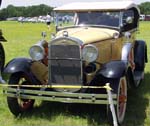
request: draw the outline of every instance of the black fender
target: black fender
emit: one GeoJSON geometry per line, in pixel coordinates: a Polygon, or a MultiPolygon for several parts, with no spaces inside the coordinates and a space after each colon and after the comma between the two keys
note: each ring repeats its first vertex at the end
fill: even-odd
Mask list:
{"type": "Polygon", "coordinates": [[[10,74],[18,72],[23,72],[27,74],[30,73],[30,65],[31,67],[32,60],[28,58],[16,58],[12,60],[6,65],[6,67],[4,69],[4,73],[9,73],[10,74]]]}
{"type": "Polygon", "coordinates": [[[39,82],[37,79],[32,72],[31,73],[30,67],[33,61],[32,59],[26,58],[16,58],[12,60],[6,65],[6,67],[4,69],[4,73],[7,74],[12,74],[20,72],[22,72],[26,74],[31,77],[32,83],[35,84],[40,84],[40,80],[39,82]]]}
{"type": "Polygon", "coordinates": [[[118,78],[123,77],[126,73],[128,66],[127,62],[123,61],[113,61],[109,62],[103,65],[101,69],[97,71],[99,72],[96,73],[96,76],[103,76],[107,78],[118,78]]]}
{"type": "Polygon", "coordinates": [[[134,58],[135,66],[135,70],[142,71],[143,71],[145,67],[145,63],[148,62],[147,53],[147,46],[145,42],[146,41],[141,40],[137,40],[135,41],[134,52],[134,58]]]}

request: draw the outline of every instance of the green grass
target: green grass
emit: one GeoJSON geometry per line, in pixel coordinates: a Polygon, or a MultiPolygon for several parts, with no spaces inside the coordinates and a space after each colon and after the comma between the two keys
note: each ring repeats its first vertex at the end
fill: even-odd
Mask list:
{"type": "MultiPolygon", "coordinates": [[[[2,89],[0,89],[0,126],[57,126],[89,126],[93,125],[97,126],[98,125],[102,126],[107,125],[105,115],[103,110],[103,106],[97,105],[80,105],[62,104],[47,102],[43,102],[37,101],[33,110],[29,113],[27,113],[19,117],[15,118],[9,111],[7,106],[6,97],[2,93],[2,89]]],[[[36,43],[41,39],[42,39],[41,34],[42,31],[46,31],[47,35],[46,39],[50,41],[50,33],[54,31],[54,26],[52,25],[50,30],[48,30],[46,24],[37,24],[27,23],[23,24],[15,22],[0,22],[0,27],[3,31],[3,33],[8,42],[3,43],[6,53],[6,63],[12,59],[16,57],[29,57],[28,52],[30,46],[36,43]]],[[[129,90],[128,95],[127,111],[125,119],[123,126],[150,126],[150,63],[147,63],[145,71],[145,78],[141,85],[138,89],[133,90],[129,90]]],[[[148,46],[148,57],[150,60],[150,22],[140,22],[140,31],[137,35],[137,39],[141,39],[146,41],[148,46]]]]}

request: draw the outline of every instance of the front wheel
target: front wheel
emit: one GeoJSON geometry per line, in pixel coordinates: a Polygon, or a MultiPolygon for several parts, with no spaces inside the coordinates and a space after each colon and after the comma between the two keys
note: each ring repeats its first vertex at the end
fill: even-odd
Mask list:
{"type": "MultiPolygon", "coordinates": [[[[118,123],[119,124],[121,124],[123,122],[125,115],[126,110],[127,94],[127,81],[126,77],[122,77],[118,79],[112,79],[114,80],[110,81],[110,84],[113,89],[113,93],[117,95],[117,105],[115,105],[115,110],[118,123]]],[[[113,124],[113,120],[112,113],[109,106],[108,107],[108,121],[112,124],[113,124]]]]}
{"type": "MultiPolygon", "coordinates": [[[[34,104],[34,100],[30,99],[23,99],[19,98],[7,97],[7,100],[8,106],[11,112],[16,116],[18,116],[18,115],[28,111],[32,109],[34,104]]],[[[19,85],[27,85],[32,84],[32,82],[30,78],[31,77],[23,73],[15,73],[13,74],[12,74],[9,80],[9,84],[11,87],[12,83],[14,86],[14,84],[19,85]]]]}

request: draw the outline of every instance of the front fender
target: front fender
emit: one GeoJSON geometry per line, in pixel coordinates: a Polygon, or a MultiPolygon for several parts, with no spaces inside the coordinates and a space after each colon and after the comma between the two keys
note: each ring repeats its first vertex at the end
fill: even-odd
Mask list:
{"type": "Polygon", "coordinates": [[[103,67],[97,72],[96,76],[100,76],[101,75],[107,78],[119,78],[125,75],[127,68],[128,67],[127,62],[123,61],[112,61],[110,62],[109,62],[103,65],[103,67]]]}
{"type": "Polygon", "coordinates": [[[12,60],[6,65],[6,67],[4,69],[4,73],[9,73],[10,74],[18,72],[23,72],[28,74],[30,71],[30,66],[32,62],[32,60],[28,58],[16,58],[12,60]]]}

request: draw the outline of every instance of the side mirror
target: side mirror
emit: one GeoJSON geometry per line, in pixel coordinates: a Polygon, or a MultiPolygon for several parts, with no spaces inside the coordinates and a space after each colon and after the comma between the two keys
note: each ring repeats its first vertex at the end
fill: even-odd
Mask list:
{"type": "Polygon", "coordinates": [[[127,17],[126,19],[126,23],[129,24],[133,23],[133,18],[131,17],[127,17]]]}

